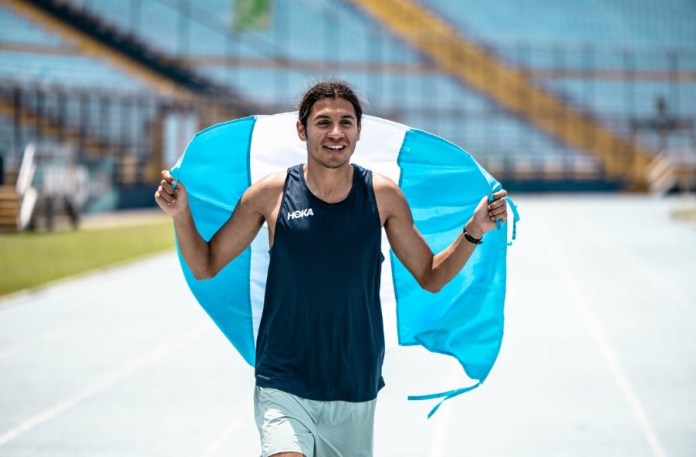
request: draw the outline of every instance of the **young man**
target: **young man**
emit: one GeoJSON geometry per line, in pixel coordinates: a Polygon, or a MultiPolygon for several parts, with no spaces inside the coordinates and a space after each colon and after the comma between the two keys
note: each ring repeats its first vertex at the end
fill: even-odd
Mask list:
{"type": "Polygon", "coordinates": [[[435,256],[415,227],[405,196],[394,181],[349,162],[360,138],[362,107],[352,88],[342,81],[316,83],[302,98],[296,127],[299,138],[307,144],[307,162],[270,175],[250,186],[240,199],[231,217],[207,243],[197,232],[189,209],[185,182],[173,186],[173,177],[166,171],[154,197],[161,208],[173,218],[181,253],[197,279],[211,278],[250,245],[265,221],[268,225],[271,250],[263,313],[257,337],[255,411],[264,456],[372,456],[375,396],[384,384],[381,373],[385,349],[379,293],[382,256],[380,247],[382,226],[386,232],[392,250],[424,289],[437,293],[466,263],[480,238],[507,217],[504,189],[496,193],[491,203],[485,194],[461,233],[449,246],[435,256]]]}

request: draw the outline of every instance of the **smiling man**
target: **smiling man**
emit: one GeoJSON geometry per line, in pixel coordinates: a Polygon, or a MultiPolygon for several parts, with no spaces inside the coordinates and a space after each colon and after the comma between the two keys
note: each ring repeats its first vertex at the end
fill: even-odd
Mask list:
{"type": "Polygon", "coordinates": [[[263,456],[372,456],[375,403],[378,392],[384,385],[381,373],[385,349],[380,301],[381,231],[383,227],[394,253],[423,288],[436,294],[463,267],[484,235],[508,216],[504,189],[496,193],[491,203],[485,194],[458,237],[445,249],[435,256],[415,226],[408,203],[396,182],[350,162],[361,132],[362,107],[352,88],[344,81],[324,81],[310,88],[301,100],[296,132],[307,148],[307,162],[273,174],[251,185],[240,199],[231,217],[207,243],[196,230],[189,207],[185,183],[173,184],[173,179],[167,170],[154,196],[159,206],[173,218],[181,253],[196,279],[211,278],[249,246],[265,221],[268,225],[271,250],[263,311],[256,344],[256,384],[254,403],[263,456]]]}

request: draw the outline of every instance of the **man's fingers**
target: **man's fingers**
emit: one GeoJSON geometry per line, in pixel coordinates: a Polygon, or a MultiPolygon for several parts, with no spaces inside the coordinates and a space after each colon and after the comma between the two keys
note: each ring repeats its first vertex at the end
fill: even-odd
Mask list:
{"type": "Polygon", "coordinates": [[[160,183],[160,187],[165,191],[171,195],[174,195],[175,192],[172,185],[167,181],[163,179],[160,183]]]}
{"type": "Polygon", "coordinates": [[[505,222],[507,214],[507,208],[505,196],[508,194],[505,190],[501,190],[494,194],[494,200],[489,204],[488,208],[489,212],[489,216],[492,221],[498,221],[505,222]]]}
{"type": "Polygon", "coordinates": [[[498,216],[506,213],[507,212],[505,207],[499,207],[501,208],[496,208],[490,211],[489,214],[492,216],[498,216]]]}
{"type": "Polygon", "coordinates": [[[183,189],[183,185],[179,182],[170,174],[168,170],[162,170],[161,173],[162,178],[161,184],[167,183],[168,185],[167,189],[170,190],[176,189],[178,187],[182,187],[183,189]]]}
{"type": "Polygon", "coordinates": [[[174,198],[176,194],[176,192],[168,182],[164,180],[162,180],[158,189],[158,191],[162,192],[174,198]]]}
{"type": "Polygon", "coordinates": [[[171,202],[175,201],[175,197],[176,196],[171,193],[167,192],[163,185],[160,185],[155,195],[155,199],[160,199],[167,203],[171,203],[171,202]]]}
{"type": "Polygon", "coordinates": [[[162,170],[161,173],[163,180],[170,183],[174,181],[174,179],[168,170],[162,170]]]}
{"type": "Polygon", "coordinates": [[[505,198],[501,198],[493,201],[489,203],[488,207],[489,211],[500,208],[504,208],[506,206],[506,202],[505,198]]]}
{"type": "Polygon", "coordinates": [[[503,198],[497,199],[492,202],[489,204],[489,208],[496,208],[500,207],[505,206],[506,202],[506,200],[503,196],[503,198]]]}
{"type": "Polygon", "coordinates": [[[186,192],[182,184],[177,182],[168,170],[162,170],[161,173],[162,181],[161,179],[160,184],[155,193],[155,199],[158,204],[163,205],[170,205],[176,202],[178,193],[180,190],[186,192]]]}
{"type": "Polygon", "coordinates": [[[157,191],[155,193],[155,200],[159,203],[163,202],[164,203],[168,203],[168,202],[165,197],[165,192],[163,192],[161,187],[159,187],[157,191]]]}

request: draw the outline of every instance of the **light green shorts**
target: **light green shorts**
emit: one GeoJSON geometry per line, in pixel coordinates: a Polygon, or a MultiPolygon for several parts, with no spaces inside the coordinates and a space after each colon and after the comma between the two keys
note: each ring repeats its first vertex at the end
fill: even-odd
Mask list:
{"type": "Polygon", "coordinates": [[[276,389],[256,387],[254,399],[256,422],[261,438],[262,456],[266,457],[283,452],[297,452],[309,457],[371,457],[373,453],[373,434],[376,399],[365,402],[321,401],[308,400],[276,389]]]}

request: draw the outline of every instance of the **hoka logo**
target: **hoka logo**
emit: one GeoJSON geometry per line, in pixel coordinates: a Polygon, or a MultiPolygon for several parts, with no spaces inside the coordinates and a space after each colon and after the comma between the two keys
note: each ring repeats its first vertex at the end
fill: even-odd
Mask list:
{"type": "Polygon", "coordinates": [[[288,213],[288,220],[292,219],[301,218],[314,215],[313,210],[310,208],[307,209],[299,210],[292,212],[288,213]]]}

